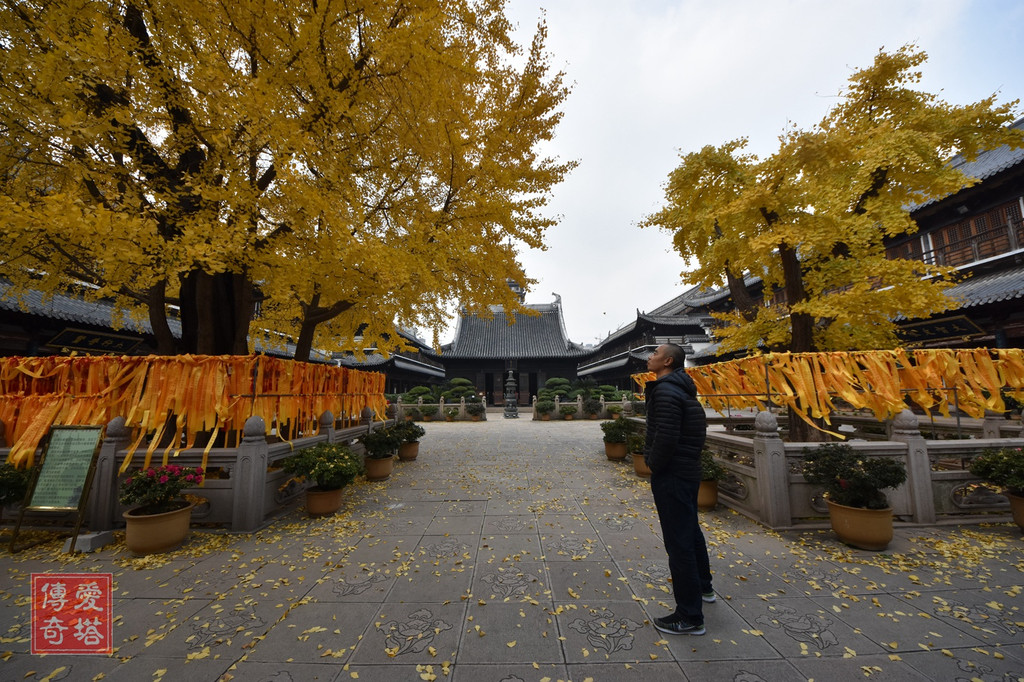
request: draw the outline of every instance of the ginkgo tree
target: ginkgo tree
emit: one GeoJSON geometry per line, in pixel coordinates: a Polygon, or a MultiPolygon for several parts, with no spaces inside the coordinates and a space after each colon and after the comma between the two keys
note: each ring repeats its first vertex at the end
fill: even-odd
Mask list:
{"type": "Polygon", "coordinates": [[[454,299],[473,311],[495,303],[519,309],[506,280],[529,283],[516,254],[520,248],[541,249],[553,219],[540,214],[551,190],[575,164],[543,155],[538,146],[553,137],[568,88],[550,65],[543,21],[527,47],[514,43],[502,0],[259,0],[238,3],[197,0],[97,1],[83,0],[22,0],[0,3],[0,223],[0,274],[19,288],[51,293],[77,287],[89,298],[112,300],[121,309],[149,319],[162,353],[247,353],[257,335],[295,339],[298,359],[306,359],[311,347],[341,348],[360,332],[365,345],[396,343],[395,325],[440,328],[454,299]]]}
{"type": "Polygon", "coordinates": [[[681,163],[668,177],[665,206],[641,223],[662,228],[672,233],[675,250],[694,268],[681,274],[685,282],[709,288],[728,285],[735,306],[731,312],[715,314],[720,352],[770,350],[809,351],[893,348],[897,343],[895,319],[927,317],[957,305],[944,291],[954,284],[953,269],[918,261],[886,258],[885,239],[917,230],[909,211],[913,206],[951,194],[975,182],[948,163],[956,153],[972,160],[981,150],[1024,143],[1019,131],[1008,128],[1017,101],[998,105],[995,95],[971,104],[956,107],[916,88],[927,54],[910,44],[892,52],[880,51],[871,66],[856,71],[826,117],[811,130],[787,129],[781,136],[778,151],[762,160],[746,151],[746,138],[684,154],[681,163]],[[760,293],[750,287],[759,280],[760,293]]]}

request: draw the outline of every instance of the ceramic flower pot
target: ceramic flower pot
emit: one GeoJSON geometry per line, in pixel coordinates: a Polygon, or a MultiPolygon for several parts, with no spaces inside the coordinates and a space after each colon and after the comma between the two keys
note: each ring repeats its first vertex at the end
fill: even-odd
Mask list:
{"type": "Polygon", "coordinates": [[[153,514],[144,513],[144,508],[137,508],[126,511],[122,515],[126,522],[126,547],[135,555],[146,555],[170,551],[179,547],[189,535],[191,511],[195,505],[182,501],[182,507],[172,511],[153,514]]]}
{"type": "Polygon", "coordinates": [[[306,507],[307,513],[311,516],[316,517],[328,515],[335,513],[341,507],[343,498],[342,492],[344,488],[339,488],[327,490],[316,487],[306,489],[306,507]]]}
{"type": "Polygon", "coordinates": [[[642,453],[631,453],[635,472],[637,476],[644,477],[650,477],[652,473],[645,461],[642,453]]]}
{"type": "Polygon", "coordinates": [[[625,459],[628,453],[626,443],[613,443],[605,442],[605,451],[607,459],[614,461],[620,461],[625,459]]]}
{"type": "Polygon", "coordinates": [[[833,530],[841,542],[856,548],[874,551],[884,550],[892,540],[894,532],[893,527],[892,509],[870,509],[844,506],[827,500],[831,524],[833,530]]]}
{"type": "Polygon", "coordinates": [[[1006,495],[1010,502],[1012,517],[1016,525],[1024,531],[1024,497],[1007,492],[1006,495]]]}
{"type": "Polygon", "coordinates": [[[398,456],[401,461],[412,461],[416,459],[418,455],[419,444],[418,440],[413,442],[403,443],[398,447],[398,456]]]}
{"type": "Polygon", "coordinates": [[[392,473],[394,465],[394,457],[376,458],[366,457],[364,464],[367,480],[374,481],[379,481],[387,479],[392,473]]]}
{"type": "Polygon", "coordinates": [[[714,509],[718,501],[718,480],[704,480],[700,482],[697,503],[698,509],[702,511],[710,511],[714,509]]]}

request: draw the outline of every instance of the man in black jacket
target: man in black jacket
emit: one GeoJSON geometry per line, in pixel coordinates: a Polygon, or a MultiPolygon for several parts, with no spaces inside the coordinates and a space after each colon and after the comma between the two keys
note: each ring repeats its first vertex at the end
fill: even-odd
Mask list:
{"type": "Polygon", "coordinates": [[[706,421],[703,406],[698,402],[695,384],[684,370],[685,353],[677,344],[662,344],[648,359],[648,370],[656,373],[657,379],[647,384],[645,388],[647,413],[645,460],[652,472],[651,487],[660,522],[672,580],[676,609],[673,614],[654,619],[655,628],[668,634],[701,635],[705,633],[702,603],[715,601],[706,542],[698,520],[697,497],[701,477],[700,456],[706,437],[706,421]]]}

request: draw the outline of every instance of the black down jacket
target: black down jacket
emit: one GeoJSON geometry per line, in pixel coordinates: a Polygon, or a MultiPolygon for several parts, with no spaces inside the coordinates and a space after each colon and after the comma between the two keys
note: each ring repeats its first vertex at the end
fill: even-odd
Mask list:
{"type": "Polygon", "coordinates": [[[700,457],[706,438],[706,421],[704,409],[697,399],[696,386],[684,369],[680,368],[661,378],[647,384],[645,389],[647,418],[645,460],[655,475],[672,475],[689,480],[701,480],[700,457]]]}

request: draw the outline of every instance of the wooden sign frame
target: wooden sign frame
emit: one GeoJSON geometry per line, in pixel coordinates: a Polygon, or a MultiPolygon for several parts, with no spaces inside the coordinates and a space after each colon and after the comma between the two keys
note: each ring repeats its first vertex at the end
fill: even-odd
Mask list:
{"type": "Polygon", "coordinates": [[[74,552],[75,543],[81,527],[102,443],[104,427],[99,425],[78,426],[52,426],[44,440],[39,461],[34,468],[10,545],[12,554],[25,548],[16,548],[16,540],[26,512],[30,511],[55,512],[73,512],[77,515],[69,552],[74,552]]]}

